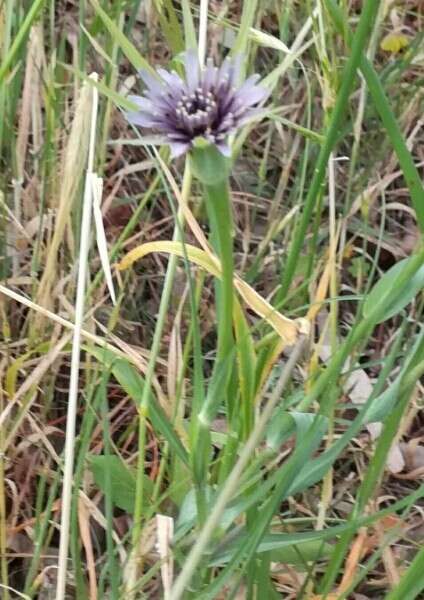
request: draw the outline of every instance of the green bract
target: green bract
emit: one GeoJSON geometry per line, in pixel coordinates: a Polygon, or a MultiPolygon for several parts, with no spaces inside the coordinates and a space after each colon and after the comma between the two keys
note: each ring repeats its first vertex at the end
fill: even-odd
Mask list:
{"type": "Polygon", "coordinates": [[[230,160],[225,157],[218,151],[216,147],[203,138],[196,138],[195,144],[190,153],[191,165],[192,171],[196,178],[206,186],[213,186],[221,183],[228,178],[230,171],[230,160]]]}

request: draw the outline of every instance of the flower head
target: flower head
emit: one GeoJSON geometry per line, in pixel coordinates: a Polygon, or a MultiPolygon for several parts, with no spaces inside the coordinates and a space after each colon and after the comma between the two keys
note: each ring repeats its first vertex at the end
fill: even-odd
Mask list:
{"type": "Polygon", "coordinates": [[[154,130],[162,136],[161,141],[170,145],[172,157],[180,156],[189,150],[195,139],[201,137],[214,144],[221,153],[228,156],[230,152],[228,136],[233,133],[242,125],[263,111],[259,105],[268,97],[268,90],[258,85],[259,75],[252,75],[241,85],[237,85],[240,69],[240,59],[226,59],[220,68],[215,67],[211,59],[207,60],[206,68],[200,69],[196,51],[189,51],[184,54],[185,64],[185,81],[175,71],[169,72],[163,69],[157,69],[158,77],[146,71],[140,71],[140,75],[147,87],[143,96],[130,96],[129,99],[139,107],[139,111],[127,113],[127,118],[131,123],[154,130]]]}

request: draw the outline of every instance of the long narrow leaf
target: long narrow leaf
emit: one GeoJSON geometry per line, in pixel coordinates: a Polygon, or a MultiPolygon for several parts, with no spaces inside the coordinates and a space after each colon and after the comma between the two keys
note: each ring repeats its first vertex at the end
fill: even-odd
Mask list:
{"type": "Polygon", "coordinates": [[[9,50],[0,66],[0,84],[2,83],[16,55],[24,41],[26,36],[44,4],[44,0],[34,0],[20,28],[13,41],[9,50]]]}

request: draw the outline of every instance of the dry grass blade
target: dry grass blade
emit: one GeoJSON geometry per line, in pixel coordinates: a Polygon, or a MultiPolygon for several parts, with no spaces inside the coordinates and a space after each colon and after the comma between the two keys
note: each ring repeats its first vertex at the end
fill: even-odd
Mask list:
{"type": "Polygon", "coordinates": [[[89,581],[89,600],[97,600],[98,596],[97,587],[97,582],[94,552],[91,537],[89,518],[89,513],[83,500],[79,497],[78,506],[78,517],[81,540],[85,551],[89,581]]]}
{"type": "Polygon", "coordinates": [[[27,156],[28,141],[31,134],[31,119],[32,121],[32,134],[36,142],[35,146],[39,151],[40,145],[41,121],[42,123],[40,102],[41,98],[41,82],[42,66],[45,60],[43,47],[42,34],[42,27],[38,24],[33,27],[30,32],[26,63],[24,84],[22,94],[22,106],[16,145],[16,155],[18,179],[23,181],[24,177],[24,167],[27,156]]]}
{"type": "Polygon", "coordinates": [[[129,2],[49,2],[45,0],[3,0],[0,4],[0,540],[0,598],[100,600],[181,599],[267,598],[348,600],[420,598],[424,589],[422,539],[424,453],[422,408],[424,356],[422,238],[424,227],[421,173],[424,165],[422,100],[424,19],[420,0],[405,3],[386,0],[294,2],[156,0],[129,2]],[[210,121],[222,124],[219,149],[232,153],[227,159],[214,152],[202,153],[200,139],[178,158],[187,140],[209,134],[210,121]],[[164,147],[159,124],[174,118],[184,128],[175,132],[173,148],[164,147]],[[170,80],[170,97],[148,92],[161,86],[156,77],[170,80]],[[138,125],[129,126],[126,111],[138,111],[138,125]],[[225,59],[243,55],[239,70],[225,59]],[[243,86],[240,105],[231,85],[243,86]],[[102,74],[97,81],[87,75],[94,70],[102,74]],[[186,77],[187,90],[174,77],[186,77]]]}
{"type": "Polygon", "coordinates": [[[11,424],[8,438],[10,443],[13,439],[15,433],[21,424],[36,397],[36,392],[31,390],[37,386],[42,378],[61,353],[70,340],[70,334],[65,334],[58,342],[54,344],[50,351],[42,358],[37,366],[19,388],[14,397],[9,399],[9,402],[0,415],[0,427],[4,427],[7,420],[17,404],[26,396],[29,395],[29,398],[23,402],[23,411],[19,412],[15,421],[11,424]]]}
{"type": "MultiPolygon", "coordinates": [[[[72,322],[48,310],[20,294],[19,294],[0,284],[0,293],[29,308],[47,319],[59,324],[68,329],[74,330],[76,326],[72,322]]],[[[139,366],[142,359],[133,348],[131,355],[121,350],[101,337],[89,331],[82,329],[81,334],[85,339],[91,341],[100,346],[106,348],[119,357],[126,358],[131,361],[138,361],[135,363],[139,366]]],[[[114,340],[119,344],[120,340],[115,336],[113,336],[114,340]]],[[[149,353],[144,351],[144,358],[148,358],[149,353]]]]}
{"type": "MultiPolygon", "coordinates": [[[[58,205],[53,204],[52,208],[56,210],[52,239],[46,248],[46,262],[38,288],[37,303],[46,308],[52,309],[54,305],[54,299],[52,293],[53,286],[57,276],[59,261],[59,246],[64,242],[66,229],[69,225],[69,217],[82,181],[84,170],[86,166],[90,132],[90,120],[92,105],[93,88],[86,81],[82,87],[79,97],[75,106],[75,113],[66,147],[64,153],[60,176],[60,192],[58,205]]],[[[40,315],[36,315],[35,324],[37,330],[44,321],[40,317],[40,315]]]]}

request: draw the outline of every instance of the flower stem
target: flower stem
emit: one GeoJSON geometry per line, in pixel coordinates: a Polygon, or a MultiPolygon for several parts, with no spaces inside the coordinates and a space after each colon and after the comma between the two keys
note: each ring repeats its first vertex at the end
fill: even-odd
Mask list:
{"type": "Polygon", "coordinates": [[[209,221],[211,242],[221,262],[221,279],[215,283],[217,321],[218,325],[218,335],[216,359],[212,375],[209,382],[206,399],[193,426],[191,437],[191,446],[196,451],[192,453],[193,461],[192,465],[195,484],[199,524],[203,526],[206,516],[206,506],[203,491],[206,485],[211,449],[210,424],[215,417],[223,400],[227,402],[228,418],[230,423],[233,411],[228,390],[231,372],[231,360],[234,343],[232,327],[233,311],[233,275],[234,271],[233,258],[232,225],[232,216],[228,183],[229,179],[225,178],[219,182],[213,183],[204,183],[205,200],[209,221]]]}
{"type": "Polygon", "coordinates": [[[233,300],[233,283],[234,265],[233,261],[232,218],[228,181],[224,180],[218,184],[205,186],[206,196],[206,205],[210,224],[212,244],[221,261],[222,271],[222,279],[217,284],[218,341],[217,354],[217,363],[228,359],[233,347],[234,342],[232,326],[233,300]]]}

